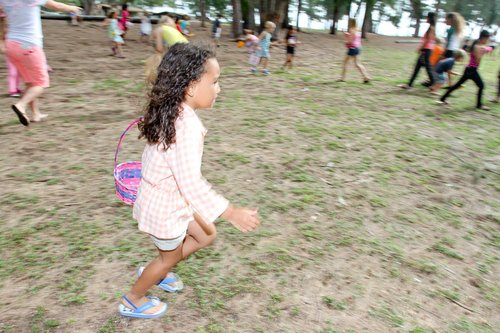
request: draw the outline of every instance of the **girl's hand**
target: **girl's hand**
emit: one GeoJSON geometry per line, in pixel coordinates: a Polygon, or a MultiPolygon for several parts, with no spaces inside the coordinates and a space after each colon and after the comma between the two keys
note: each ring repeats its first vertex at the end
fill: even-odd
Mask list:
{"type": "Polygon", "coordinates": [[[68,12],[73,13],[77,15],[81,15],[80,14],[82,10],[82,8],[72,5],[69,5],[70,8],[68,8],[68,12]]]}
{"type": "Polygon", "coordinates": [[[236,208],[229,206],[226,210],[221,217],[228,220],[229,222],[239,230],[245,233],[254,230],[260,223],[258,216],[258,209],[240,208],[236,208]]]}

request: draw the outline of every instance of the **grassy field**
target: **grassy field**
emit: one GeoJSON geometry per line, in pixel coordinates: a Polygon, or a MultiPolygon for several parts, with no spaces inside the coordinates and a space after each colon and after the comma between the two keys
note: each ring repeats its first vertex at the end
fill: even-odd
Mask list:
{"type": "MultiPolygon", "coordinates": [[[[156,256],[148,236],[138,231],[130,209],[114,197],[113,154],[121,131],[139,114],[144,103],[143,63],[152,50],[138,41],[127,42],[124,60],[107,57],[108,49],[104,30],[94,24],[69,29],[64,22],[44,22],[48,60],[53,68],[52,86],[43,97],[42,109],[50,115],[46,122],[23,128],[9,109],[12,99],[2,98],[0,164],[2,187],[0,194],[0,332],[185,332],[208,333],[231,332],[310,332],[327,333],[394,332],[417,333],[498,333],[500,300],[499,269],[500,150],[499,107],[486,101],[495,94],[498,59],[486,56],[480,71],[486,83],[485,101],[492,111],[475,111],[475,87],[471,81],[449,99],[453,107],[441,109],[421,86],[406,92],[396,86],[408,79],[416,59],[415,44],[395,44],[392,38],[372,36],[364,45],[363,60],[374,80],[366,86],[352,67],[346,83],[336,83],[344,50],[341,38],[319,33],[301,34],[295,69],[285,72],[278,69],[284,59],[284,49],[272,49],[271,76],[249,75],[244,51],[225,39],[219,53],[222,92],[214,110],[198,112],[209,131],[205,143],[203,173],[219,192],[238,205],[259,207],[263,226],[252,234],[242,234],[222,220],[218,225],[218,238],[214,245],[195,254],[176,268],[187,288],[180,294],[167,294],[156,288],[150,292],[169,303],[168,315],[158,320],[144,321],[121,318],[116,311],[121,296],[134,282],[136,268],[156,256]],[[64,28],[66,33],[55,37],[64,28]]],[[[118,159],[138,161],[144,143],[136,139],[137,132],[130,133],[118,159]]],[[[197,39],[206,38],[211,31],[197,28],[197,39]]],[[[136,26],[129,35],[138,40],[136,26]]]]}

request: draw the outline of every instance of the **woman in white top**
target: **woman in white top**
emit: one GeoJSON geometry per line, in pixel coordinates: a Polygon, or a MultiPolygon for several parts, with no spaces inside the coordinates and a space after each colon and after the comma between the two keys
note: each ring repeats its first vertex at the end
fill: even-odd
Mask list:
{"type": "Polygon", "coordinates": [[[21,98],[16,104],[12,105],[12,109],[17,115],[20,121],[23,125],[28,126],[30,121],[26,114],[26,110],[29,104],[32,112],[32,116],[31,121],[36,122],[40,121],[48,115],[41,114],[38,107],[38,98],[43,93],[44,88],[49,87],[49,80],[47,64],[45,54],[43,50],[43,38],[40,11],[41,6],[57,11],[76,13],[80,11],[79,7],[68,5],[51,0],[0,0],[0,6],[3,7],[7,15],[8,27],[7,33],[5,41],[0,40],[0,52],[5,53],[9,60],[15,65],[27,87],[21,98]]]}
{"type": "Polygon", "coordinates": [[[463,33],[465,24],[465,21],[461,14],[454,12],[450,12],[452,13],[447,13],[446,18],[446,24],[450,26],[447,30],[446,45],[446,49],[444,54],[444,58],[448,58],[453,57],[455,52],[460,49],[461,41],[463,37],[463,33]]]}

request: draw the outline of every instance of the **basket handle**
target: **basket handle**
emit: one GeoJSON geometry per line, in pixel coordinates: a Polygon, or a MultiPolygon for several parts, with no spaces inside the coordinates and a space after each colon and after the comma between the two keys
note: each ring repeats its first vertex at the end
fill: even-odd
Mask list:
{"type": "Polygon", "coordinates": [[[120,138],[116,149],[114,161],[114,166],[116,169],[117,162],[117,158],[121,144],[125,135],[128,131],[128,130],[139,122],[143,120],[143,118],[142,116],[136,119],[131,123],[128,126],[122,134],[120,138]]]}

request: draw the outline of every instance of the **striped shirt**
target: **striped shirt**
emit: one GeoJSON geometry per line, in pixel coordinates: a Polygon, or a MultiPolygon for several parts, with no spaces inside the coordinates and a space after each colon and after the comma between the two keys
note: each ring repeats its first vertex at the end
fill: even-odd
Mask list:
{"type": "Polygon", "coordinates": [[[187,228],[189,223],[194,221],[193,213],[197,212],[206,223],[213,223],[226,209],[229,203],[226,199],[216,193],[202,176],[201,171],[204,137],[207,131],[192,108],[183,103],[181,112],[175,123],[176,133],[176,142],[166,150],[159,144],[147,144],[142,155],[142,176],[133,210],[133,216],[138,221],[139,229],[158,238],[167,239],[179,237],[187,228]]]}

